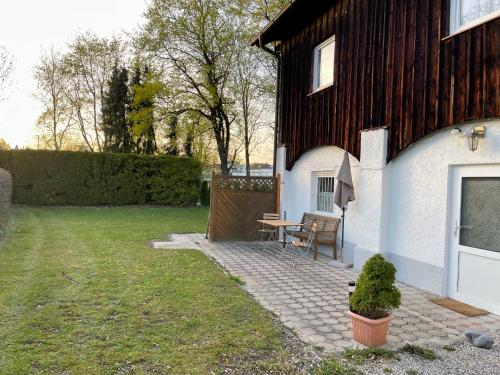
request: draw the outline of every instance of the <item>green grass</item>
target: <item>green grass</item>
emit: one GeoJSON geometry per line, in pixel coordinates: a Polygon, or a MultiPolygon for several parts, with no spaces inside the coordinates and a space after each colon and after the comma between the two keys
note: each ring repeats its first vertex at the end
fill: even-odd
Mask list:
{"type": "Polygon", "coordinates": [[[420,347],[421,346],[410,344],[405,344],[401,349],[402,352],[406,352],[417,356],[421,358],[429,360],[433,360],[437,359],[437,355],[432,349],[420,347]]]}
{"type": "Polygon", "coordinates": [[[0,374],[198,374],[221,373],[223,368],[230,366],[234,375],[269,371],[291,372],[286,366],[288,353],[281,348],[280,333],[269,314],[247,295],[230,276],[226,275],[200,252],[192,251],[153,250],[148,247],[148,240],[164,237],[169,232],[204,232],[206,223],[207,209],[110,208],[39,208],[17,207],[13,211],[6,241],[0,251],[0,374]]]}
{"type": "Polygon", "coordinates": [[[320,364],[313,372],[314,375],[363,375],[363,372],[353,367],[344,364],[333,358],[323,360],[320,364]]]}
{"type": "Polygon", "coordinates": [[[344,358],[353,362],[359,365],[364,363],[369,360],[386,359],[399,359],[394,351],[382,348],[366,348],[362,349],[346,349],[342,354],[344,358]]]}

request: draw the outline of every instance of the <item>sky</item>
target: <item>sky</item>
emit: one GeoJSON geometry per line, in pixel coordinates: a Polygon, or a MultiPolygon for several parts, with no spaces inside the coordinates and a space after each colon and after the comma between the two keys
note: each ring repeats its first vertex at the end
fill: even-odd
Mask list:
{"type": "Polygon", "coordinates": [[[16,68],[13,78],[14,82],[9,91],[9,100],[0,103],[0,138],[4,138],[12,147],[34,145],[34,127],[41,110],[40,106],[33,97],[36,87],[33,75],[33,68],[39,59],[43,49],[49,50],[53,45],[54,50],[63,49],[76,33],[91,30],[101,36],[110,37],[123,31],[132,32],[142,21],[142,15],[146,8],[146,0],[0,0],[0,45],[4,46],[14,55],[16,68]]]}

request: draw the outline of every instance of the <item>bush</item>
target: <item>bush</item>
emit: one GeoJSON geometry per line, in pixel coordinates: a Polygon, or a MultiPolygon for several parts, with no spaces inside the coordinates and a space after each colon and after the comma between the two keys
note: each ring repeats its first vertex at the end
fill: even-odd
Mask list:
{"type": "Polygon", "coordinates": [[[13,179],[13,202],[21,204],[42,205],[78,205],[82,206],[151,204],[175,206],[184,206],[195,205],[198,201],[201,171],[201,164],[196,160],[189,158],[166,156],[150,156],[127,154],[40,151],[24,150],[22,151],[0,151],[0,166],[11,172],[13,179]]]}
{"type": "Polygon", "coordinates": [[[201,205],[206,206],[210,206],[210,188],[208,182],[209,181],[203,181],[202,184],[200,198],[201,205]]]}
{"type": "Polygon", "coordinates": [[[395,286],[395,278],[396,270],[393,264],[386,261],[379,253],[368,260],[364,266],[356,284],[356,288],[350,299],[350,303],[354,312],[371,319],[379,319],[386,316],[389,311],[400,306],[401,298],[400,292],[395,286]]]}
{"type": "Polygon", "coordinates": [[[6,228],[8,217],[11,199],[12,181],[11,175],[5,170],[0,168],[0,241],[6,228]]]}

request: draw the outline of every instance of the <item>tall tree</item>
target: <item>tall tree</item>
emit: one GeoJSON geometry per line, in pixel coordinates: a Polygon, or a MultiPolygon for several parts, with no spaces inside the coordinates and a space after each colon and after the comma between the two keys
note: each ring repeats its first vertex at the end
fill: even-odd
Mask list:
{"type": "Polygon", "coordinates": [[[167,155],[175,156],[179,155],[178,134],[179,116],[171,115],[168,120],[167,129],[167,138],[168,142],[165,148],[165,151],[167,155]]]}
{"type": "Polygon", "coordinates": [[[256,52],[248,47],[242,46],[239,56],[235,61],[235,75],[233,83],[234,87],[233,89],[235,98],[235,109],[237,114],[238,136],[243,145],[244,151],[244,156],[247,176],[250,176],[251,162],[251,156],[258,148],[263,143],[271,138],[271,133],[273,118],[274,89],[270,83],[272,79],[262,67],[256,55],[256,52]]]}
{"type": "Polygon", "coordinates": [[[282,9],[292,2],[292,0],[239,0],[240,7],[246,11],[253,19],[254,27],[251,31],[255,33],[259,29],[263,28],[267,23],[271,21],[276,14],[282,9]]]}
{"type": "Polygon", "coordinates": [[[66,91],[68,99],[71,103],[84,141],[90,151],[102,151],[107,147],[103,132],[103,122],[102,109],[104,102],[104,94],[108,83],[111,78],[114,66],[119,64],[123,56],[123,43],[116,38],[110,39],[102,38],[92,33],[88,32],[77,35],[69,45],[69,50],[64,59],[69,79],[69,83],[66,91]]]}
{"type": "Polygon", "coordinates": [[[14,69],[14,60],[12,56],[4,46],[0,46],[0,101],[6,98],[3,94],[6,88],[9,87],[14,69]]]}
{"type": "Polygon", "coordinates": [[[2,138],[0,138],[0,150],[10,150],[11,148],[11,146],[2,138]]]}
{"type": "Polygon", "coordinates": [[[125,68],[119,68],[115,66],[113,70],[112,76],[109,82],[109,86],[103,97],[103,106],[102,110],[103,116],[104,145],[105,145],[104,151],[108,152],[123,153],[130,153],[132,150],[132,137],[128,119],[128,111],[130,104],[128,81],[128,70],[125,68]]]}
{"type": "Polygon", "coordinates": [[[159,93],[163,90],[163,86],[154,76],[147,65],[142,70],[139,63],[136,63],[130,89],[132,97],[131,102],[131,106],[129,116],[131,124],[131,129],[134,140],[135,148],[135,152],[139,154],[154,154],[157,149],[155,121],[156,98],[159,93]]]}
{"type": "Polygon", "coordinates": [[[44,110],[36,122],[41,134],[39,136],[46,147],[55,150],[62,150],[65,138],[73,125],[73,110],[69,103],[65,94],[66,87],[68,83],[65,69],[62,61],[62,57],[51,48],[50,52],[44,51],[39,61],[34,70],[34,76],[37,83],[37,91],[34,96],[42,106],[44,110]]]}
{"type": "Polygon", "coordinates": [[[184,143],[184,152],[185,156],[189,157],[193,157],[195,153],[194,148],[194,132],[192,128],[188,128],[184,143]]]}
{"type": "Polygon", "coordinates": [[[146,23],[140,38],[141,45],[154,57],[161,60],[177,85],[177,95],[182,97],[183,110],[196,112],[210,123],[216,143],[222,173],[228,175],[234,163],[237,151],[231,148],[233,124],[235,119],[231,105],[233,100],[229,85],[233,69],[233,61],[236,54],[237,41],[241,36],[241,31],[236,17],[241,17],[234,3],[223,0],[153,0],[146,13],[146,23]]]}

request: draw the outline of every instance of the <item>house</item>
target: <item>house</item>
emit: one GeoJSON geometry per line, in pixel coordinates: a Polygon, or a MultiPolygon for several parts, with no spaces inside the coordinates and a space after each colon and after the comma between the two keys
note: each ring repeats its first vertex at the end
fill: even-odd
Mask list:
{"type": "Polygon", "coordinates": [[[345,150],[349,152],[357,200],[348,207],[345,224],[345,255],[358,270],[374,253],[383,253],[398,269],[397,279],[410,285],[500,314],[500,143],[500,2],[496,0],[294,0],[255,39],[252,43],[275,54],[279,61],[276,139],[276,173],[282,176],[281,209],[289,219],[300,220],[303,211],[338,216],[341,212],[332,203],[335,178],[345,150]]]}

